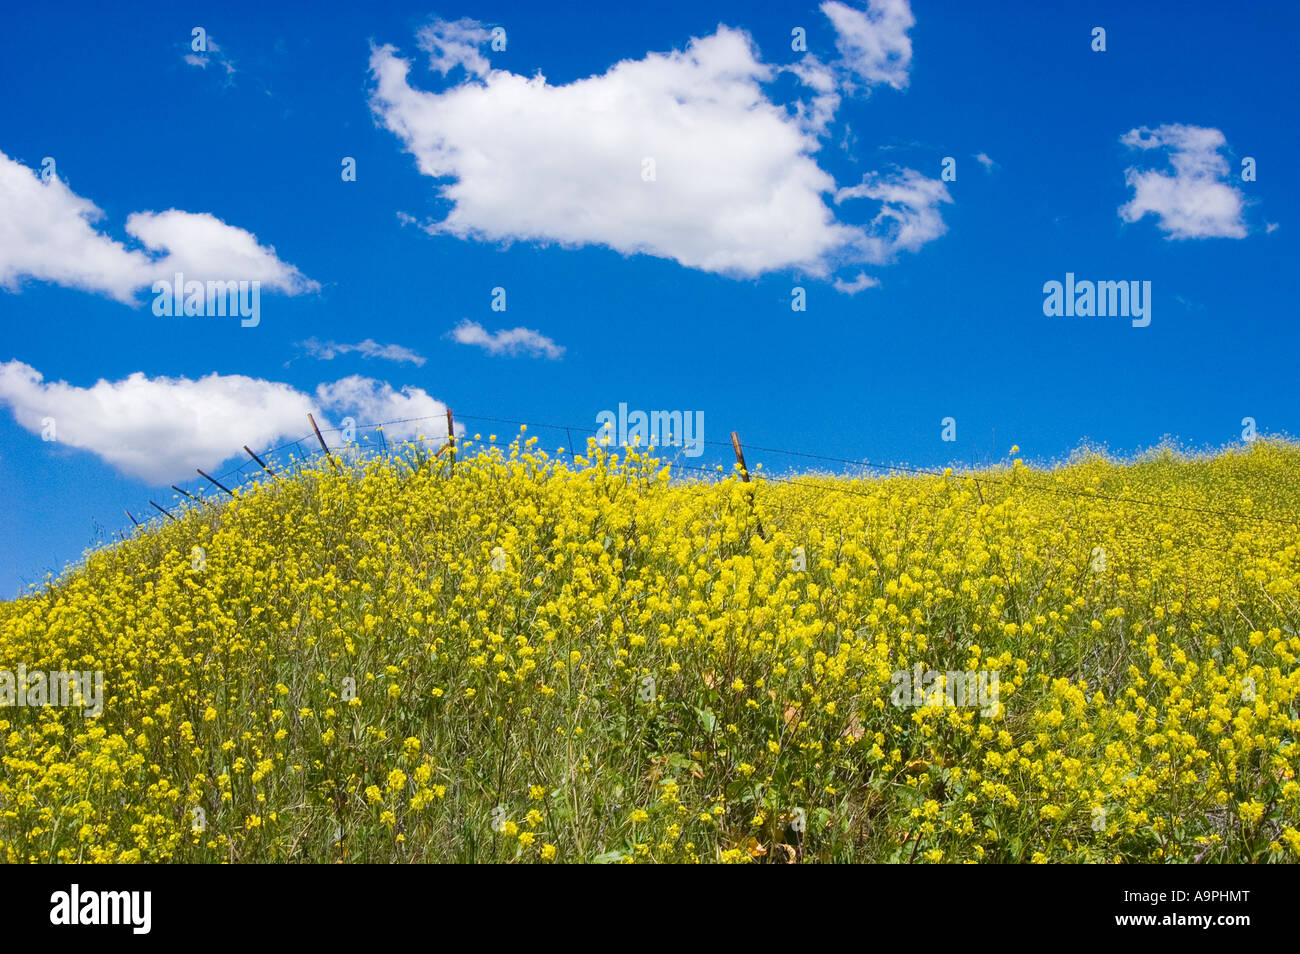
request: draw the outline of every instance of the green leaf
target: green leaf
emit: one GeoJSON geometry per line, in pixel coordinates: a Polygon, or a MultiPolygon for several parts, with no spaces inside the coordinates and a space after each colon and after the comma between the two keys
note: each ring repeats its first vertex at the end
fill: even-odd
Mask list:
{"type": "Polygon", "coordinates": [[[717,718],[711,709],[701,709],[697,707],[695,711],[700,720],[705,732],[711,735],[715,731],[717,724],[717,718]]]}

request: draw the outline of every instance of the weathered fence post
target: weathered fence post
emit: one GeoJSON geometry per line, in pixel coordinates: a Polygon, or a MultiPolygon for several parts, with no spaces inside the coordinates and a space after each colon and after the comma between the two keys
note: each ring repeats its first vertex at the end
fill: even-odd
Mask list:
{"type": "Polygon", "coordinates": [[[447,439],[448,442],[435,454],[435,458],[440,456],[445,451],[450,451],[450,471],[454,473],[455,458],[456,454],[454,428],[454,421],[452,409],[447,406],[446,413],[448,434],[447,439]]]}
{"type": "Polygon", "coordinates": [[[208,501],[191,494],[183,489],[175,485],[171,485],[171,489],[175,490],[190,499],[210,507],[213,505],[208,501]]]}
{"type": "Polygon", "coordinates": [[[246,445],[242,447],[250,456],[265,472],[278,482],[281,482],[279,477],[246,445]]]}
{"type": "MultiPolygon", "coordinates": [[[[730,435],[734,453],[741,472],[742,482],[749,484],[750,478],[737,431],[732,431],[730,435]]],[[[766,535],[760,518],[755,516],[757,532],[762,539],[766,540],[766,535]]],[[[751,487],[748,495],[750,503],[751,515],[754,508],[754,492],[751,487]]]]}
{"type": "Polygon", "coordinates": [[[315,420],[313,414],[309,412],[308,417],[319,443],[336,473],[340,472],[340,467],[333,457],[331,452],[327,445],[315,420]]]}
{"type": "Polygon", "coordinates": [[[234,492],[227,487],[215,478],[212,477],[200,469],[195,468],[198,474],[199,474],[232,497],[235,496],[234,492]]]}

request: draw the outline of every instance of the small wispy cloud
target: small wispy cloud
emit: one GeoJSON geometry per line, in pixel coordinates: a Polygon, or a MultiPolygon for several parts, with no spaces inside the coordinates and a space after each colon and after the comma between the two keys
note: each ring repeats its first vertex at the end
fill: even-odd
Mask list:
{"type": "Polygon", "coordinates": [[[973,155],[973,158],[981,164],[987,172],[991,172],[997,164],[985,152],[980,152],[973,155]]]}
{"type": "Polygon", "coordinates": [[[313,337],[297,344],[310,356],[322,360],[331,360],[340,355],[357,353],[366,358],[376,358],[396,362],[408,362],[422,367],[426,362],[426,358],[411,349],[395,344],[380,344],[372,339],[368,339],[355,343],[323,342],[313,337]]]}
{"type": "Polygon", "coordinates": [[[1229,180],[1229,164],[1221,152],[1227,145],[1224,134],[1219,129],[1168,123],[1153,130],[1145,127],[1132,129],[1121,137],[1121,143],[1131,149],[1146,151],[1161,149],[1166,151],[1173,174],[1153,170],[1125,169],[1125,180],[1133,190],[1133,197],[1118,209],[1124,222],[1136,222],[1148,214],[1156,216],[1157,226],[1170,239],[1245,238],[1248,233],[1243,217],[1244,196],[1229,180]]]}
{"type": "MultiPolygon", "coordinates": [[[[190,66],[206,70],[210,64],[220,68],[224,71],[227,81],[237,72],[235,65],[211,37],[204,32],[202,36],[194,35],[191,40],[190,49],[183,57],[184,62],[190,66]]],[[[197,26],[194,30],[202,30],[197,26]]]]}
{"type": "Polygon", "coordinates": [[[889,174],[869,173],[859,185],[840,189],[834,194],[834,201],[838,205],[848,200],[864,198],[879,201],[883,205],[868,228],[854,242],[868,263],[887,264],[901,251],[915,252],[925,244],[943,235],[947,231],[939,207],[941,203],[952,203],[951,196],[942,181],[928,178],[914,169],[902,169],[889,174]]]}
{"type": "Polygon", "coordinates": [[[839,278],[834,279],[833,287],[837,292],[853,296],[859,292],[870,288],[879,287],[881,283],[878,279],[869,276],[864,272],[859,272],[855,279],[847,282],[839,278]]]}
{"type": "Polygon", "coordinates": [[[489,332],[476,322],[464,320],[448,334],[457,343],[483,348],[488,354],[514,356],[525,353],[534,357],[545,357],[552,360],[558,359],[566,352],[564,348],[536,330],[520,327],[489,332]]]}
{"type": "Polygon", "coordinates": [[[885,84],[900,90],[908,86],[912,47],[908,32],[915,22],[908,0],[867,0],[865,11],[837,1],[829,0],[820,6],[820,10],[831,20],[836,32],[836,45],[844,66],[858,78],[870,86],[885,84]]]}

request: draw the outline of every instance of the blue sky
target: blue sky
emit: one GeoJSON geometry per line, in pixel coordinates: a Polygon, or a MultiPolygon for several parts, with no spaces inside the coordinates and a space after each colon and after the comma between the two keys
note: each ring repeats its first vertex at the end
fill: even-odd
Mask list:
{"type": "MultiPolygon", "coordinates": [[[[240,464],[244,442],[258,450],[304,436],[309,408],[330,425],[455,412],[470,431],[510,433],[470,415],[594,427],[597,413],[619,407],[702,411],[708,441],[738,429],[746,443],[922,466],[1003,459],[1014,442],[1028,459],[1059,459],[1088,439],[1127,453],[1173,435],[1192,445],[1237,443],[1246,416],[1265,434],[1297,430],[1295,369],[1297,78],[1290,41],[1300,24],[1296,5],[955,3],[666,3],[615,10],[604,4],[446,3],[427,5],[160,5],[123,14],[94,5],[27,5],[9,19],[0,64],[7,96],[0,113],[0,591],[6,596],[79,558],[100,527],[113,536],[195,474],[240,464]],[[181,269],[194,278],[261,282],[257,326],[229,317],[155,315],[152,281],[181,269]],[[1070,273],[1079,280],[1151,282],[1151,322],[1045,316],[1043,284],[1070,273]],[[956,441],[941,440],[943,418],[956,419],[956,441]],[[804,288],[806,311],[791,311],[793,287],[804,288]],[[344,156],[356,159],[355,182],[340,175],[344,156]],[[807,52],[791,49],[794,28],[805,30],[807,52]],[[956,159],[956,180],[941,178],[944,157],[956,159]],[[208,50],[193,50],[193,28],[204,28],[208,50]],[[1094,27],[1105,28],[1105,52],[1092,50],[1094,27]],[[1255,181],[1240,178],[1244,158],[1255,159],[1255,181]],[[58,439],[41,440],[49,416],[58,439]]],[[[757,453],[750,457],[779,470],[800,462],[757,453]]]]}

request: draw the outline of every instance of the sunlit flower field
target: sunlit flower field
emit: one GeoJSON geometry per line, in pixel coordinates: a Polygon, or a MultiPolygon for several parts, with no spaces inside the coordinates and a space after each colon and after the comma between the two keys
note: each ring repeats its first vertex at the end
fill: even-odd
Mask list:
{"type": "Polygon", "coordinates": [[[484,435],[441,457],[410,446],[399,456],[309,466],[154,524],[30,597],[0,605],[0,668],[104,671],[103,715],[56,707],[0,708],[0,857],[9,862],[984,862],[1294,862],[1299,860],[1300,448],[1271,440],[1209,458],[1155,453],[1123,466],[1092,455],[1047,472],[1016,462],[983,472],[863,478],[680,473],[649,451],[546,452],[525,432],[506,448],[484,435]],[[998,673],[996,705],[895,704],[896,673],[921,670],[998,673]]]}

